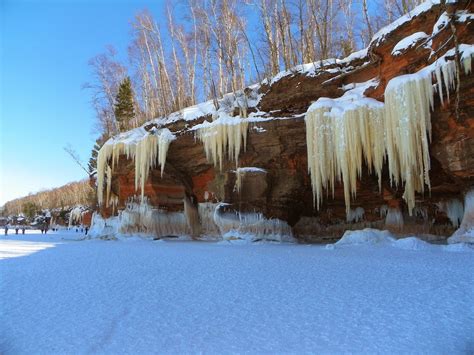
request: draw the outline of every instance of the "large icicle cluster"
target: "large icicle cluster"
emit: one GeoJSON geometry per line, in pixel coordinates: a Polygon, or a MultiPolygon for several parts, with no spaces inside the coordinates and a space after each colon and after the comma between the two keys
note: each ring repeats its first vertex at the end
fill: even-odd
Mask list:
{"type": "MultiPolygon", "coordinates": [[[[424,193],[425,185],[430,188],[429,172],[430,168],[429,143],[431,139],[431,116],[430,109],[433,110],[435,88],[439,95],[441,104],[444,104],[444,92],[449,101],[449,90],[454,88],[454,83],[456,76],[456,66],[454,61],[445,58],[454,55],[454,48],[432,64],[413,74],[402,75],[389,81],[385,90],[385,142],[391,180],[397,187],[401,181],[405,186],[403,197],[407,204],[410,215],[415,205],[415,192],[424,193]],[[433,88],[432,77],[436,78],[436,84],[433,88]]],[[[471,70],[471,57],[474,52],[474,45],[459,45],[462,52],[461,63],[467,76],[471,70]]]]}
{"type": "Polygon", "coordinates": [[[351,196],[355,197],[357,178],[361,176],[364,161],[370,169],[373,167],[380,181],[384,155],[384,143],[379,138],[384,129],[383,111],[383,104],[373,99],[362,97],[362,93],[369,84],[357,86],[338,99],[321,98],[311,105],[306,116],[307,149],[308,153],[308,168],[311,175],[311,180],[317,208],[319,209],[323,196],[323,189],[331,190],[333,194],[336,179],[343,182],[347,216],[350,212],[350,200],[351,196]]]}
{"type": "Polygon", "coordinates": [[[176,137],[166,128],[160,130],[154,129],[148,132],[142,127],[120,135],[107,141],[98,153],[97,164],[97,173],[98,201],[101,206],[104,201],[104,184],[106,187],[106,193],[105,200],[107,208],[110,198],[112,173],[115,166],[118,162],[120,155],[126,155],[128,159],[133,159],[135,163],[135,188],[137,191],[140,186],[142,200],[144,196],[144,186],[149,174],[150,169],[156,167],[157,163],[161,168],[161,172],[163,175],[169,145],[176,137]]]}
{"type": "MultiPolygon", "coordinates": [[[[386,155],[388,161],[391,182],[397,185],[404,184],[405,188],[404,196],[410,215],[415,205],[415,192],[424,193],[425,185],[430,188],[429,172],[430,168],[429,143],[431,136],[430,109],[433,109],[434,93],[432,77],[437,79],[435,87],[443,104],[445,92],[449,101],[449,90],[453,88],[456,75],[456,67],[454,62],[445,58],[454,55],[454,50],[450,50],[442,57],[427,67],[414,74],[403,75],[390,80],[385,91],[385,104],[362,96],[365,89],[374,83],[358,84],[338,99],[320,98],[309,107],[306,117],[308,164],[316,205],[319,210],[324,189],[333,193],[336,179],[343,182],[346,210],[348,216],[350,212],[350,199],[356,195],[356,182],[361,173],[363,162],[367,165],[369,171],[374,170],[378,177],[380,188],[382,164],[386,155]]],[[[460,45],[461,59],[465,74],[469,74],[471,70],[471,58],[474,52],[474,45],[460,45]]]]}
{"type": "Polygon", "coordinates": [[[400,76],[391,80],[388,84],[385,91],[385,142],[391,179],[398,186],[401,180],[405,185],[405,191],[403,197],[407,203],[410,212],[415,206],[415,191],[423,193],[425,184],[430,187],[429,171],[430,169],[429,142],[431,131],[430,106],[433,110],[433,89],[430,73],[421,73],[400,76]]]}
{"type": "Polygon", "coordinates": [[[242,146],[245,150],[247,138],[248,125],[248,121],[239,117],[231,117],[220,111],[217,118],[212,122],[205,122],[194,127],[196,131],[196,137],[203,142],[206,156],[208,160],[213,162],[214,166],[218,166],[222,171],[223,161],[226,155],[229,160],[237,162],[242,146]]]}

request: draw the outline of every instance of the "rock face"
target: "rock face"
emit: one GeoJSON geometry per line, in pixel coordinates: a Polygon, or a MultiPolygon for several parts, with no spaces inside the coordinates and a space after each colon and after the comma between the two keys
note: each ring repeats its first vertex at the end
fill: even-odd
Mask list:
{"type": "MultiPolygon", "coordinates": [[[[365,168],[357,184],[357,195],[350,203],[355,215],[349,218],[346,214],[342,184],[336,184],[333,199],[330,192],[318,211],[314,206],[312,189],[308,172],[306,134],[304,115],[311,103],[322,97],[335,98],[341,96],[346,88],[375,78],[378,83],[365,91],[365,96],[384,102],[385,85],[394,77],[419,71],[454,47],[452,27],[443,21],[447,13],[455,13],[455,24],[457,43],[473,45],[474,41],[474,17],[468,13],[474,12],[474,3],[465,1],[445,8],[440,5],[427,6],[389,28],[373,40],[367,50],[337,62],[327,64],[309,71],[301,70],[285,73],[277,80],[260,85],[259,92],[261,98],[256,108],[260,117],[249,123],[246,148],[241,150],[238,162],[225,161],[222,171],[207,160],[201,141],[196,139],[192,127],[211,117],[199,117],[193,120],[177,120],[163,124],[178,137],[170,144],[163,177],[158,168],[152,170],[145,185],[145,194],[150,205],[164,211],[177,212],[186,210],[184,200],[188,200],[187,216],[191,207],[197,210],[215,203],[225,203],[224,212],[261,213],[263,218],[286,222],[293,236],[302,242],[325,242],[340,238],[346,229],[389,228],[393,233],[426,235],[427,239],[441,241],[458,227],[450,219],[448,209],[440,207],[455,199],[463,200],[463,194],[474,185],[474,75],[461,71],[459,96],[451,89],[451,100],[443,105],[435,94],[434,109],[431,113],[432,141],[430,146],[431,168],[430,172],[431,190],[416,196],[416,207],[413,216],[409,216],[403,197],[403,187],[391,186],[387,166],[383,168],[382,188],[379,192],[378,179],[365,168]],[[400,50],[400,55],[391,54],[393,49],[400,41],[416,32],[425,32],[427,36],[400,50]],[[248,169],[240,177],[240,189],[237,188],[237,167],[253,167],[265,170],[248,169]],[[458,115],[456,115],[456,96],[458,96],[458,115]]],[[[135,189],[134,164],[121,155],[112,177],[111,192],[119,198],[116,207],[101,207],[102,216],[108,217],[123,209],[132,197],[139,194],[135,189]]],[[[192,233],[196,237],[217,228],[200,214],[192,233]]]]}

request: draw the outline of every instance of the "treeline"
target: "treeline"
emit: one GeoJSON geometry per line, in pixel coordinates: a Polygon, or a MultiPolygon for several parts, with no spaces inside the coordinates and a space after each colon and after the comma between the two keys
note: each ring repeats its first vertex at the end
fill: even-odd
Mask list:
{"type": "Polygon", "coordinates": [[[34,215],[36,212],[47,209],[52,210],[52,209],[61,208],[67,209],[78,205],[93,206],[95,205],[95,191],[91,186],[88,179],[87,179],[76,182],[73,182],[57,188],[46,190],[7,202],[3,207],[3,215],[17,215],[22,213],[28,216],[34,215]]]}
{"type": "MultiPolygon", "coordinates": [[[[130,23],[131,35],[128,47],[128,64],[120,63],[113,47],[89,60],[95,80],[85,86],[92,91],[92,101],[97,117],[97,127],[100,137],[96,143],[100,147],[107,138],[121,131],[135,127],[150,119],[164,116],[201,101],[220,98],[224,94],[242,89],[251,82],[256,82],[301,63],[313,62],[332,57],[343,57],[368,45],[373,34],[381,27],[414,8],[421,0],[370,0],[370,8],[367,0],[184,0],[180,2],[169,2],[163,10],[159,22],[147,9],[137,13],[130,23]],[[131,78],[133,117],[118,123],[116,112],[119,88],[127,78],[131,78]]],[[[94,170],[94,157],[92,157],[90,170],[94,170]]]]}

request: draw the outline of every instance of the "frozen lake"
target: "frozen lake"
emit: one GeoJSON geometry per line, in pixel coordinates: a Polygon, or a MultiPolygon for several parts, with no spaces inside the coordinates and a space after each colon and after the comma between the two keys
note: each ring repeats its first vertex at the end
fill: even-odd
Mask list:
{"type": "Polygon", "coordinates": [[[26,235],[0,235],[0,353],[56,353],[233,352],[382,352],[473,353],[474,347],[474,250],[467,247],[428,246],[405,242],[402,248],[386,244],[342,246],[332,249],[322,246],[270,244],[235,245],[226,243],[130,240],[126,241],[79,240],[80,232],[49,232],[46,236],[30,230],[26,235]]]}

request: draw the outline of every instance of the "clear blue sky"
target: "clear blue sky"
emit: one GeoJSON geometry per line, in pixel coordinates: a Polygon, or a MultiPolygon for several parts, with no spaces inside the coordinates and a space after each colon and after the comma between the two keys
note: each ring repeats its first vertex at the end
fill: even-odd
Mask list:
{"type": "Polygon", "coordinates": [[[54,187],[87,177],[62,148],[69,143],[75,148],[83,160],[87,161],[95,138],[93,130],[94,114],[89,103],[91,93],[81,88],[82,84],[91,80],[91,73],[87,63],[90,58],[104,50],[106,45],[114,45],[124,59],[130,36],[129,23],[135,13],[146,7],[158,17],[162,12],[163,0],[117,0],[55,0],[0,0],[0,206],[7,201],[41,189],[54,187]]]}

